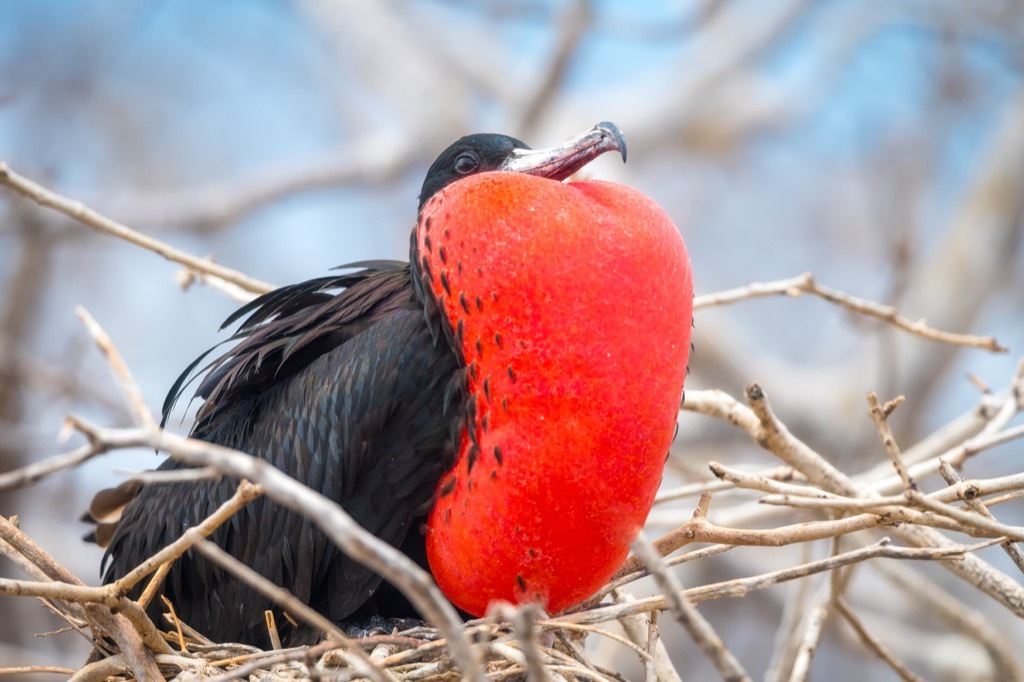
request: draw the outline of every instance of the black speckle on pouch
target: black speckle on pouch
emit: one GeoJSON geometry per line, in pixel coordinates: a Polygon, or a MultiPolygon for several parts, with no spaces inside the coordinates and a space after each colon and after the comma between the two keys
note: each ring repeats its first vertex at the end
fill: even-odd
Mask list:
{"type": "Polygon", "coordinates": [[[441,487],[439,493],[442,498],[453,493],[455,489],[457,481],[455,477],[450,477],[441,487]]]}

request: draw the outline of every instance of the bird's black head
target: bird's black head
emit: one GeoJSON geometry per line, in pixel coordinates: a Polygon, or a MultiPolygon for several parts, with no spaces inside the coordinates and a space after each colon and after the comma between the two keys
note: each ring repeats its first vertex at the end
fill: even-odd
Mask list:
{"type": "Polygon", "coordinates": [[[505,164],[517,149],[522,150],[531,149],[524,142],[510,136],[486,133],[469,135],[461,138],[443,151],[430,167],[426,175],[419,198],[420,208],[438,191],[464,177],[482,172],[503,170],[505,164]]]}
{"type": "Polygon", "coordinates": [[[461,138],[442,152],[428,170],[419,198],[419,206],[421,210],[428,200],[441,189],[467,176],[488,171],[504,171],[525,173],[561,181],[570,176],[605,151],[618,150],[626,160],[626,143],[621,131],[612,123],[604,122],[563,144],[545,149],[533,150],[521,140],[500,134],[475,134],[461,138]]]}

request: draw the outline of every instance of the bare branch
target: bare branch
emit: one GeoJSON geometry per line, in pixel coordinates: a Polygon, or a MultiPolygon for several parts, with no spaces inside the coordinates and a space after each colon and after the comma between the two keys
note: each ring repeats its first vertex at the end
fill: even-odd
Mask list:
{"type": "Polygon", "coordinates": [[[880,639],[871,634],[864,624],[840,596],[834,600],[833,604],[837,610],[856,632],[867,648],[885,661],[905,682],[925,682],[924,679],[911,672],[906,666],[893,655],[880,639]]]}
{"type": "Polygon", "coordinates": [[[768,450],[823,489],[834,492],[840,491],[848,495],[856,494],[857,489],[844,474],[823,457],[791,434],[785,426],[775,415],[769,406],[766,393],[757,383],[751,383],[746,388],[745,392],[748,403],[759,423],[759,427],[751,436],[762,447],[768,450]]]}
{"type": "MultiPolygon", "coordinates": [[[[1019,569],[1024,573],[1024,553],[1016,542],[1009,540],[1002,544],[1003,549],[1019,569]]],[[[988,519],[996,520],[980,497],[975,495],[969,496],[965,495],[962,499],[974,510],[988,519]]],[[[942,461],[940,465],[940,472],[950,486],[959,488],[964,482],[957,472],[946,462],[942,461]]]]}
{"type": "Polygon", "coordinates": [[[810,664],[815,650],[817,646],[828,611],[823,607],[816,607],[808,614],[804,624],[804,633],[789,680],[793,682],[800,682],[809,678],[810,664]]]}
{"type": "Polygon", "coordinates": [[[975,347],[995,352],[1007,352],[1007,348],[999,344],[995,338],[958,334],[932,329],[922,321],[912,321],[900,315],[895,308],[856,297],[818,284],[810,272],[793,278],[763,283],[753,283],[740,288],[694,297],[694,309],[725,305],[760,297],[785,295],[791,297],[797,297],[803,294],[813,295],[858,314],[878,319],[916,336],[949,345],[975,347]]]}
{"type": "Polygon", "coordinates": [[[712,663],[723,679],[732,682],[748,681],[751,679],[734,655],[730,652],[709,622],[705,619],[687,598],[677,578],[667,571],[659,556],[641,535],[633,542],[632,549],[656,579],[676,618],[712,663]]]}
{"type": "Polygon", "coordinates": [[[82,204],[66,198],[14,172],[6,163],[0,162],[0,184],[5,185],[41,205],[58,211],[99,232],[111,235],[155,253],[171,261],[211,277],[215,277],[255,293],[264,293],[272,289],[271,285],[249,277],[239,272],[204,259],[200,259],[148,236],[144,235],[101,215],[82,204]]]}
{"type": "Polygon", "coordinates": [[[24,666],[22,667],[8,667],[0,668],[0,678],[8,676],[18,676],[39,673],[44,673],[63,675],[71,677],[77,672],[73,669],[51,666],[24,666]]]}
{"type": "MultiPolygon", "coordinates": [[[[748,433],[755,442],[792,464],[796,456],[801,466],[808,466],[818,477],[813,478],[825,491],[849,497],[862,496],[864,486],[857,484],[830,465],[821,456],[784,429],[771,426],[774,417],[764,404],[760,417],[722,392],[708,392],[692,403],[688,399],[683,406],[728,420],[748,433]],[[768,421],[770,429],[765,429],[762,419],[768,421]]],[[[991,597],[1019,616],[1024,617],[1024,587],[977,556],[969,555],[961,561],[943,562],[943,566],[991,597]]],[[[926,526],[930,525],[951,530],[967,530],[974,534],[981,525],[988,525],[984,519],[971,518],[972,524],[966,529],[957,521],[897,507],[894,512],[921,525],[908,524],[892,528],[890,532],[909,544],[921,547],[947,548],[954,544],[945,537],[926,526]]],[[[753,405],[763,398],[763,393],[753,385],[747,391],[753,405]]],[[[693,538],[679,537],[677,546],[690,542],[693,538]]],[[[692,533],[694,528],[692,521],[681,528],[692,533]]],[[[867,519],[854,519],[860,523],[868,523],[867,519]]],[[[722,536],[716,534],[714,541],[721,541],[722,536]]],[[[954,516],[947,510],[942,510],[946,516],[954,516]]],[[[1014,537],[1018,531],[1013,531],[1010,537],[1014,537]]],[[[910,472],[916,475],[912,466],[910,472]]],[[[1019,402],[1014,398],[1014,406],[1019,402]]]]}
{"type": "Polygon", "coordinates": [[[84,445],[74,450],[38,462],[34,462],[20,468],[0,474],[0,491],[21,488],[36,482],[49,475],[67,469],[72,468],[94,457],[98,454],[90,445],[84,445]]]}
{"type": "Polygon", "coordinates": [[[648,682],[656,682],[658,678],[657,660],[654,655],[658,648],[660,642],[658,626],[658,610],[650,613],[646,650],[649,657],[644,666],[645,680],[648,682]]]}
{"type": "Polygon", "coordinates": [[[511,623],[514,635],[518,641],[527,675],[528,682],[546,682],[551,679],[548,673],[537,641],[535,624],[537,619],[538,606],[530,604],[514,607],[506,603],[499,603],[494,608],[494,612],[498,617],[511,623]]]}
{"type": "Polygon", "coordinates": [[[207,537],[249,502],[263,494],[263,490],[243,479],[234,494],[199,524],[188,529],[176,540],[113,583],[108,588],[114,593],[122,595],[126,594],[139,582],[152,572],[177,559],[201,540],[207,537]]]}
{"type": "MultiPolygon", "coordinates": [[[[971,546],[957,546],[953,548],[920,548],[892,547],[888,538],[872,545],[794,567],[748,577],[685,589],[684,595],[692,602],[696,602],[725,597],[740,597],[757,590],[875,558],[885,558],[916,561],[931,561],[940,560],[944,563],[959,560],[969,552],[989,546],[989,542],[971,546]]],[[[590,624],[599,623],[633,614],[670,608],[667,596],[661,595],[642,599],[626,604],[605,605],[568,613],[551,618],[556,622],[568,622],[590,624]]]]}
{"type": "MultiPolygon", "coordinates": [[[[117,608],[117,613],[93,599],[85,600],[83,607],[86,618],[100,630],[113,638],[132,665],[140,679],[151,680],[163,679],[159,673],[153,660],[153,653],[169,653],[170,649],[156,633],[155,627],[138,607],[128,600],[122,598],[111,604],[117,608]]],[[[87,588],[74,576],[5,518],[0,517],[0,540],[15,549],[53,582],[45,583],[1,580],[0,591],[12,590],[15,594],[26,593],[62,599],[55,591],[67,595],[97,588],[87,588]],[[3,588],[4,583],[18,583],[17,587],[3,588]]]]}
{"type": "Polygon", "coordinates": [[[897,406],[904,401],[904,397],[900,396],[883,406],[879,403],[877,394],[870,392],[867,397],[869,408],[869,412],[883,440],[883,445],[906,490],[917,490],[917,484],[910,475],[902,460],[902,456],[891,429],[888,424],[888,417],[897,406]]]}
{"type": "Polygon", "coordinates": [[[76,314],[82,322],[99,349],[103,353],[128,404],[133,417],[137,426],[147,429],[154,429],[158,426],[156,420],[146,404],[141,392],[130,371],[117,351],[106,333],[83,307],[76,307],[76,314]]]}

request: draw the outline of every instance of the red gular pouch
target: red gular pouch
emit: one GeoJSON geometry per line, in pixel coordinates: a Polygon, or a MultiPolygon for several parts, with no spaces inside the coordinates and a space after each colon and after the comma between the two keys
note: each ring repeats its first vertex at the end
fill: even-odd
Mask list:
{"type": "Polygon", "coordinates": [[[424,205],[415,237],[419,253],[428,261],[426,283],[438,303],[452,342],[467,367],[466,418],[454,466],[441,480],[428,524],[427,550],[430,567],[439,586],[454,604],[474,615],[484,615],[491,600],[536,601],[553,613],[578,604],[597,591],[622,564],[653,503],[676,426],[690,348],[693,290],[689,258],[677,227],[653,200],[628,186],[602,181],[564,182],[520,173],[488,172],[461,179],[438,192],[424,205]]]}

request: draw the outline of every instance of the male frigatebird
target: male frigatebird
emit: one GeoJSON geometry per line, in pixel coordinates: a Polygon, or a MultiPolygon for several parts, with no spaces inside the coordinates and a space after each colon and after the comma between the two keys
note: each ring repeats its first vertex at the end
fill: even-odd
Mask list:
{"type": "MultiPolygon", "coordinates": [[[[560,146],[536,151],[510,136],[487,134],[464,137],[445,150],[430,167],[422,187],[410,262],[361,263],[360,270],[279,288],[242,307],[225,324],[244,318],[231,349],[202,368],[203,356],[189,367],[169,393],[164,418],[193,375],[204,375],[195,395],[203,399],[191,436],[259,456],[340,504],[361,525],[430,568],[443,591],[460,609],[481,616],[491,600],[538,601],[554,612],[580,602],[599,588],[617,569],[650,510],[675,427],[689,352],[693,292],[688,258],[678,231],[654,201],[632,189],[606,182],[562,182],[605,151],[627,149],[618,128],[605,122],[560,146]]],[[[263,498],[246,506],[209,538],[218,545],[337,623],[377,614],[389,617],[417,615],[399,593],[331,544],[313,524],[263,498]]],[[[235,490],[234,480],[212,479],[151,485],[127,484],[97,496],[93,512],[99,518],[114,501],[130,498],[118,521],[99,525],[95,537],[106,546],[104,581],[114,581],[206,517],[235,490]]],[[[189,552],[173,565],[162,588],[183,620],[212,639],[266,645],[264,611],[273,605],[200,555],[189,552]]],[[[277,618],[286,646],[311,642],[320,634],[277,618]]],[[[159,469],[179,469],[185,466],[169,459],[159,469]]]]}

